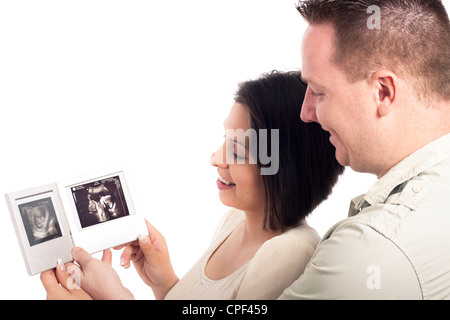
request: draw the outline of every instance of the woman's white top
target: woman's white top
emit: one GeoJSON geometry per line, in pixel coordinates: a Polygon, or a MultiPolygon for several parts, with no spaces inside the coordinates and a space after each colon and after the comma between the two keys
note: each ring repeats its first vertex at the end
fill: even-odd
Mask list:
{"type": "Polygon", "coordinates": [[[225,300],[238,299],[277,299],[284,290],[300,277],[313,254],[316,247],[321,239],[315,230],[308,226],[300,226],[289,230],[264,242],[252,259],[232,274],[218,280],[211,280],[205,274],[205,268],[209,258],[238,225],[245,221],[245,212],[234,209],[225,214],[214,235],[212,243],[208,249],[188,273],[168,292],[165,299],[221,299],[225,300]]]}

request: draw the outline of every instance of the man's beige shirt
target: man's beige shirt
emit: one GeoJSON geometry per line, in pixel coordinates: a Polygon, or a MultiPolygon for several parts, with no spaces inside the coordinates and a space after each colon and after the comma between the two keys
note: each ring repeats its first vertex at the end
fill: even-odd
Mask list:
{"type": "Polygon", "coordinates": [[[450,299],[450,133],[422,148],[403,160],[375,183],[368,193],[352,200],[348,218],[334,225],[326,234],[317,248],[303,275],[284,291],[279,299],[450,299]]]}

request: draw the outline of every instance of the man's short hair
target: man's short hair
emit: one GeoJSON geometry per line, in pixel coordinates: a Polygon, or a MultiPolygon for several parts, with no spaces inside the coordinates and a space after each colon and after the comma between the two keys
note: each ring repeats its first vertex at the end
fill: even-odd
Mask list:
{"type": "Polygon", "coordinates": [[[335,31],[336,41],[335,46],[334,61],[347,75],[349,81],[353,82],[366,78],[370,73],[382,68],[386,68],[394,72],[400,77],[412,84],[419,98],[434,99],[441,101],[450,101],[450,26],[449,17],[441,0],[304,0],[299,2],[297,9],[309,24],[314,25],[326,23],[331,23],[335,31]],[[373,14],[369,7],[379,9],[379,16],[380,28],[369,28],[368,21],[373,14]]]}

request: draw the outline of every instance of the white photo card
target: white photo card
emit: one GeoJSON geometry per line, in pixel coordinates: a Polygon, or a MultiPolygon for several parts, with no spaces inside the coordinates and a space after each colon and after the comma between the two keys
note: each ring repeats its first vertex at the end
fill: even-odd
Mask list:
{"type": "Polygon", "coordinates": [[[129,188],[122,168],[114,170],[109,170],[62,181],[47,185],[11,193],[5,195],[22,253],[29,275],[33,275],[55,267],[57,259],[61,258],[65,263],[73,260],[71,250],[76,246],[81,247],[91,254],[116,246],[136,240],[138,236],[148,234],[143,216],[136,212],[132,203],[129,188]]]}

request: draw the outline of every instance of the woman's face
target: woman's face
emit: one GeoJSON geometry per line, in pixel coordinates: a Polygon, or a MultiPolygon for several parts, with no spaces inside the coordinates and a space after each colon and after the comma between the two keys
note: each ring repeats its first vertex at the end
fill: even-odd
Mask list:
{"type": "Polygon", "coordinates": [[[225,141],[211,157],[211,164],[217,168],[219,176],[217,182],[220,200],[224,205],[236,208],[247,212],[258,211],[264,212],[265,204],[265,190],[260,170],[256,163],[256,160],[252,158],[249,152],[249,136],[245,133],[245,144],[242,132],[250,132],[250,115],[246,106],[239,103],[234,103],[229,114],[224,123],[225,135],[225,141]],[[238,133],[237,137],[234,133],[238,133]]]}

